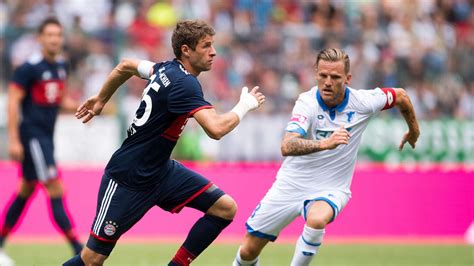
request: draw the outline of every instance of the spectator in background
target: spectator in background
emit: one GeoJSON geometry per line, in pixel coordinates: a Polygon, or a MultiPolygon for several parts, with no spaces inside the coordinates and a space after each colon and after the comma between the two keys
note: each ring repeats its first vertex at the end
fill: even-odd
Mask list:
{"type": "Polygon", "coordinates": [[[25,207],[27,202],[39,183],[45,187],[49,197],[54,221],[71,245],[75,254],[81,252],[82,246],[71,224],[71,220],[64,207],[62,182],[58,177],[58,173],[54,157],[54,150],[53,137],[56,118],[60,109],[74,111],[77,107],[76,103],[66,95],[65,84],[67,73],[67,67],[61,55],[63,40],[63,29],[59,21],[55,18],[47,18],[38,26],[38,39],[41,46],[41,53],[32,55],[29,59],[15,70],[9,89],[8,106],[8,133],[9,153],[12,160],[21,163],[22,177],[19,191],[10,205],[6,213],[4,222],[0,232],[0,265],[8,265],[9,258],[2,251],[5,240],[18,221],[25,207]]]}

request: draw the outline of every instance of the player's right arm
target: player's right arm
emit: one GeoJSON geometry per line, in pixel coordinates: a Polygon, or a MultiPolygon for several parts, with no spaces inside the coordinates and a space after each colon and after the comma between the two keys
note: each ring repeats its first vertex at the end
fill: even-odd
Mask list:
{"type": "Polygon", "coordinates": [[[318,140],[305,139],[303,135],[298,132],[286,132],[283,138],[281,145],[281,152],[283,156],[294,156],[305,155],[325,150],[329,150],[333,149],[342,144],[349,144],[350,134],[342,125],[338,130],[334,131],[329,138],[318,140]]]}
{"type": "Polygon", "coordinates": [[[23,160],[23,147],[20,140],[19,131],[19,123],[20,105],[22,100],[26,94],[24,90],[15,83],[11,83],[9,86],[8,100],[7,105],[7,125],[8,135],[9,151],[9,155],[12,160],[19,161],[23,160]]]}
{"type": "Polygon", "coordinates": [[[145,60],[127,59],[123,59],[109,74],[100,91],[97,95],[91,97],[78,107],[75,115],[77,119],[83,119],[82,123],[86,123],[96,115],[99,115],[105,105],[119,87],[134,75],[143,78],[148,78],[151,76],[153,69],[153,63],[145,60]]]}
{"type": "Polygon", "coordinates": [[[201,109],[192,115],[201,126],[209,137],[217,140],[233,130],[239,123],[246,113],[259,107],[265,100],[265,96],[260,92],[258,92],[258,85],[249,92],[247,87],[243,87],[239,103],[229,112],[222,114],[218,114],[215,109],[201,109]]]}

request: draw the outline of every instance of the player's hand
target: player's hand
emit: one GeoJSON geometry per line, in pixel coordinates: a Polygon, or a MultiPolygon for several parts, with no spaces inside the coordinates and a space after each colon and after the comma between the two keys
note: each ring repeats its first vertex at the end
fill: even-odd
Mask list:
{"type": "Polygon", "coordinates": [[[93,96],[87,100],[77,108],[75,115],[77,119],[83,119],[81,122],[86,123],[94,117],[100,114],[105,104],[105,102],[101,101],[98,96],[93,96]]]}
{"type": "Polygon", "coordinates": [[[23,160],[24,155],[24,151],[23,146],[20,141],[16,140],[17,141],[10,141],[9,146],[9,155],[12,160],[20,162],[23,160]]]}
{"type": "Polygon", "coordinates": [[[341,125],[341,127],[332,133],[330,137],[326,140],[327,149],[333,149],[342,144],[349,144],[349,141],[351,136],[349,132],[344,128],[344,125],[341,125]]]}
{"type": "Polygon", "coordinates": [[[413,149],[415,148],[417,140],[420,134],[419,130],[409,130],[409,131],[405,133],[399,147],[400,152],[403,148],[406,142],[408,142],[413,149]]]}
{"type": "MultiPolygon", "coordinates": [[[[260,86],[255,86],[250,92],[249,94],[248,92],[248,88],[246,87],[245,86],[242,90],[241,97],[241,101],[243,97],[248,97],[245,95],[250,95],[254,97],[257,101],[257,106],[251,106],[254,107],[249,110],[253,110],[257,108],[262,105],[265,101],[265,97],[262,93],[258,91],[259,87],[260,86]]],[[[254,100],[253,103],[255,103],[254,100]]]]}

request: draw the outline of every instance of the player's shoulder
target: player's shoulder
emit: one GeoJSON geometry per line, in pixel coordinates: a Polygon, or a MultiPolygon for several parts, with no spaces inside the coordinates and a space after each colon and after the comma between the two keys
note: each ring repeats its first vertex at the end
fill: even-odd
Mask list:
{"type": "Polygon", "coordinates": [[[362,112],[372,112],[374,107],[374,103],[380,101],[382,94],[383,96],[383,91],[378,87],[370,89],[356,89],[348,87],[350,93],[349,102],[350,108],[357,109],[362,112]]]}
{"type": "Polygon", "coordinates": [[[298,95],[298,101],[308,104],[315,104],[317,103],[316,98],[317,86],[315,86],[308,90],[298,95]]]}
{"type": "Polygon", "coordinates": [[[38,65],[43,62],[44,58],[44,57],[41,53],[37,52],[35,52],[27,58],[26,62],[23,64],[34,66],[38,65]]]}

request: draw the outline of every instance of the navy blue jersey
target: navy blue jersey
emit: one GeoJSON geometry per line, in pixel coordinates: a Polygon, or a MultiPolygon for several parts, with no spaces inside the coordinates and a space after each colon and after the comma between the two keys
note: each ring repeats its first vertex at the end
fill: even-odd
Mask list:
{"type": "Polygon", "coordinates": [[[170,165],[170,155],[177,142],[188,119],[196,112],[204,108],[214,108],[204,99],[201,86],[196,77],[188,73],[180,63],[176,60],[154,64],[153,74],[144,90],[142,100],[133,121],[128,130],[128,136],[124,141],[122,145],[113,155],[105,169],[105,173],[123,185],[133,188],[146,188],[159,182],[162,177],[167,173],[170,165]]]}
{"type": "Polygon", "coordinates": [[[55,123],[64,92],[66,77],[66,64],[61,60],[54,62],[46,61],[41,54],[34,54],[30,59],[15,70],[13,75],[12,82],[18,87],[26,92],[26,94],[21,103],[22,119],[20,126],[20,134],[27,137],[40,136],[53,138],[55,123]]]}

